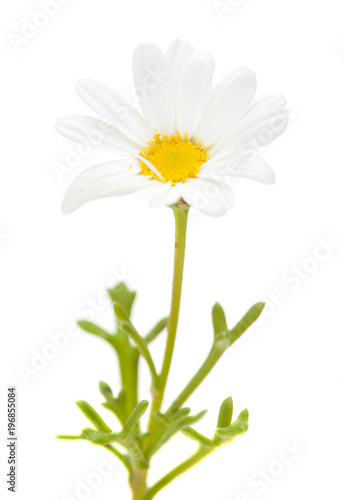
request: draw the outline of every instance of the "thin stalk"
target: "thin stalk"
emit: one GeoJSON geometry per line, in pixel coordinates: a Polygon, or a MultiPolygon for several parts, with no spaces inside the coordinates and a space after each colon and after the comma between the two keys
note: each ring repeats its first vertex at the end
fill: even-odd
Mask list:
{"type": "Polygon", "coordinates": [[[150,500],[154,498],[157,494],[160,491],[176,478],[182,474],[186,472],[213,452],[213,448],[206,448],[200,447],[196,452],[187,459],[181,463],[167,474],[150,488],[148,489],[146,493],[142,498],[145,500],[150,500]]]}
{"type": "Polygon", "coordinates": [[[183,404],[198,387],[210,372],[216,364],[223,354],[226,349],[222,347],[219,347],[215,344],[214,344],[208,356],[198,371],[179,395],[172,404],[165,414],[168,416],[172,416],[183,404]]]}
{"type": "Polygon", "coordinates": [[[214,341],[211,351],[199,370],[172,404],[165,414],[168,416],[172,416],[198,387],[206,377],[216,364],[223,354],[259,317],[265,305],[263,302],[259,302],[252,307],[250,309],[232,330],[225,331],[216,335],[214,341]]]}
{"type": "Polygon", "coordinates": [[[168,332],[166,348],[161,374],[159,380],[159,387],[162,397],[166,384],[172,359],[176,335],[180,308],[183,274],[185,253],[186,239],[187,221],[189,208],[186,204],[182,206],[174,206],[173,208],[175,219],[175,246],[174,271],[172,291],[171,308],[168,324],[168,332]]]}
{"type": "Polygon", "coordinates": [[[172,207],[175,219],[175,243],[174,266],[174,270],[172,290],[171,307],[167,328],[168,332],[165,353],[161,373],[158,379],[157,387],[153,389],[153,397],[149,430],[152,430],[153,424],[153,416],[155,412],[160,410],[169,373],[173,354],[177,330],[180,306],[185,254],[187,224],[188,212],[190,207],[185,204],[183,205],[176,205],[172,207]]]}

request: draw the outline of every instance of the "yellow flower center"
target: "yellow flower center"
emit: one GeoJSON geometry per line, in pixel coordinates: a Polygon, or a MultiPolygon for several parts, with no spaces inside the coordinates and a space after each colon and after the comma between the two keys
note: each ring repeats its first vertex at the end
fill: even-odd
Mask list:
{"type": "Polygon", "coordinates": [[[147,164],[140,160],[141,171],[140,173],[147,176],[152,176],[153,179],[163,182],[171,181],[173,185],[179,182],[184,182],[189,178],[195,178],[197,174],[200,170],[200,166],[208,160],[207,148],[204,148],[201,143],[197,143],[196,138],[188,139],[186,133],[182,138],[179,132],[175,132],[177,133],[171,137],[157,133],[152,140],[147,143],[145,148],[141,149],[140,156],[148,160],[147,164]],[[150,167],[152,164],[159,173],[160,177],[150,167]]]}

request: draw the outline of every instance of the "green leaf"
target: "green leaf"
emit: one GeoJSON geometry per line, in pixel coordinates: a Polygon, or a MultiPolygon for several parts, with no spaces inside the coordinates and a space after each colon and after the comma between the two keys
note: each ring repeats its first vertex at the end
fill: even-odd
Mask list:
{"type": "Polygon", "coordinates": [[[217,427],[226,427],[230,425],[232,420],[233,410],[233,402],[231,397],[225,400],[222,404],[220,409],[218,418],[217,427]]]}
{"type": "Polygon", "coordinates": [[[117,443],[126,448],[131,454],[136,464],[141,468],[146,468],[148,465],[146,458],[140,446],[140,441],[134,433],[135,428],[137,425],[139,420],[148,408],[148,401],[140,401],[131,414],[120,432],[102,431],[98,432],[90,428],[84,428],[82,432],[86,439],[97,445],[105,446],[113,443],[117,443]]]}
{"type": "Polygon", "coordinates": [[[197,414],[190,416],[185,420],[184,425],[187,426],[191,425],[197,422],[203,418],[207,412],[207,410],[203,410],[197,414]]]}
{"type": "Polygon", "coordinates": [[[173,415],[169,416],[160,412],[156,412],[153,417],[159,422],[165,424],[169,424],[173,423],[178,422],[188,416],[190,412],[190,408],[182,408],[174,413],[173,415]]]}
{"type": "MultiPolygon", "coordinates": [[[[153,485],[148,490],[144,496],[144,500],[151,500],[167,485],[176,478],[189,470],[220,447],[221,445],[230,443],[236,437],[246,432],[248,425],[248,413],[245,409],[239,416],[236,422],[232,423],[227,427],[216,429],[214,437],[210,439],[188,426],[182,429],[182,433],[187,437],[198,443],[198,449],[190,456],[175,467],[153,485]]],[[[231,411],[231,403],[229,399],[224,401],[220,411],[219,420],[228,421],[231,411]]]]}
{"type": "Polygon", "coordinates": [[[60,434],[62,435],[57,435],[56,438],[62,440],[83,440],[85,439],[83,435],[70,435],[60,434]]]}
{"type": "Polygon", "coordinates": [[[102,419],[98,413],[86,402],[81,400],[77,401],[76,402],[76,403],[78,407],[85,416],[94,426],[98,431],[106,433],[111,433],[112,431],[102,419]]]}
{"type": "Polygon", "coordinates": [[[171,415],[169,415],[157,412],[153,415],[157,423],[157,427],[154,432],[154,434],[147,437],[147,442],[144,448],[147,453],[147,456],[152,456],[168,441],[178,432],[184,427],[192,424],[200,420],[207,411],[203,411],[193,416],[189,416],[190,408],[181,408],[171,415]]]}
{"type": "Polygon", "coordinates": [[[181,432],[187,437],[195,441],[201,446],[207,448],[211,448],[212,446],[211,440],[198,432],[192,428],[188,426],[181,428],[181,432]]]}
{"type": "Polygon", "coordinates": [[[259,318],[265,306],[265,302],[259,302],[252,307],[238,323],[233,329],[229,331],[228,336],[231,345],[259,318]]]}
{"type": "Polygon", "coordinates": [[[234,438],[243,434],[248,430],[248,424],[249,414],[247,408],[240,413],[240,414],[237,420],[228,427],[218,427],[215,432],[216,436],[221,438],[227,442],[234,439],[234,438]]]}
{"type": "Polygon", "coordinates": [[[132,339],[136,345],[140,353],[145,359],[147,363],[151,373],[154,386],[156,386],[158,378],[154,363],[149,350],[146,342],[144,338],[140,336],[130,321],[126,316],[125,312],[120,305],[114,302],[114,307],[116,315],[118,319],[118,328],[132,339]]]}
{"type": "Polygon", "coordinates": [[[117,448],[111,445],[106,443],[101,443],[102,439],[99,439],[99,436],[106,435],[101,433],[100,433],[95,430],[91,428],[84,428],[81,435],[77,436],[69,435],[58,435],[56,438],[66,440],[86,440],[92,443],[92,444],[102,446],[113,454],[121,461],[128,471],[131,476],[133,471],[132,469],[132,465],[130,457],[121,453],[117,448]]]}
{"type": "Polygon", "coordinates": [[[112,301],[117,303],[121,305],[121,306],[125,311],[129,318],[131,313],[132,306],[136,296],[136,292],[131,292],[123,282],[122,282],[113,288],[108,290],[109,295],[112,301]]]}
{"type": "Polygon", "coordinates": [[[99,384],[99,390],[106,400],[106,401],[114,399],[112,390],[108,384],[102,381],[100,381],[99,384]]]}
{"type": "Polygon", "coordinates": [[[222,307],[219,303],[216,303],[213,308],[212,313],[213,326],[214,330],[214,334],[216,335],[219,333],[224,332],[228,330],[224,311],[222,307]]]}
{"type": "Polygon", "coordinates": [[[90,322],[85,320],[81,320],[76,323],[85,331],[92,334],[97,336],[107,341],[111,342],[112,335],[107,332],[98,326],[90,322]]]}
{"type": "Polygon", "coordinates": [[[249,415],[247,410],[242,411],[236,421],[232,423],[233,403],[231,398],[227,398],[222,404],[219,413],[217,426],[213,438],[210,439],[204,436],[189,426],[183,428],[182,433],[189,438],[197,442],[202,450],[207,453],[209,453],[209,448],[214,450],[224,444],[228,444],[237,437],[245,433],[248,428],[248,419],[249,415]]]}
{"type": "Polygon", "coordinates": [[[145,338],[146,343],[148,344],[154,340],[167,326],[168,322],[168,317],[166,317],[159,321],[155,327],[149,332],[145,338]]]}
{"type": "Polygon", "coordinates": [[[115,301],[113,301],[113,305],[115,314],[117,318],[118,322],[127,322],[131,324],[130,319],[128,314],[121,304],[115,301]]]}
{"type": "Polygon", "coordinates": [[[136,426],[140,419],[146,411],[148,407],[149,403],[148,401],[144,400],[140,402],[139,402],[137,406],[136,406],[127,420],[121,432],[121,435],[124,439],[129,435],[133,433],[136,426]]]}
{"type": "Polygon", "coordinates": [[[116,416],[122,425],[124,425],[126,418],[126,390],[122,389],[119,393],[118,397],[116,399],[113,395],[113,393],[110,387],[107,383],[101,381],[99,384],[99,389],[101,393],[105,398],[106,402],[102,403],[103,407],[113,412],[116,416]]]}
{"type": "Polygon", "coordinates": [[[93,444],[102,445],[110,444],[115,442],[120,443],[120,433],[111,432],[107,433],[103,432],[99,432],[91,428],[87,427],[82,429],[82,433],[85,437],[85,438],[93,443],[93,444]]]}

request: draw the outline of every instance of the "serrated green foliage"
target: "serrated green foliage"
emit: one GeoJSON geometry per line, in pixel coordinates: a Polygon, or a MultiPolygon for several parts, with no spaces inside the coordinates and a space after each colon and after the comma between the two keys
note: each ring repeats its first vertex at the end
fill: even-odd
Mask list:
{"type": "MultiPolygon", "coordinates": [[[[132,462],[129,456],[122,454],[117,448],[112,445],[106,444],[104,445],[98,444],[103,447],[111,453],[113,454],[121,461],[128,471],[130,476],[133,472],[133,467],[132,462]]],[[[60,435],[56,436],[57,439],[66,440],[82,440],[87,441],[86,434],[93,432],[98,432],[90,428],[83,428],[81,435],[60,435]]],[[[97,444],[96,442],[91,444],[97,444]]]]}
{"type": "Polygon", "coordinates": [[[121,304],[115,301],[113,301],[113,305],[115,314],[117,318],[117,321],[121,323],[122,322],[126,322],[130,323],[130,319],[129,315],[121,304]]]}
{"type": "MultiPolygon", "coordinates": [[[[179,409],[190,396],[198,387],[210,372],[225,352],[235,341],[239,339],[242,335],[259,317],[265,305],[261,302],[254,305],[237,324],[232,330],[218,331],[220,332],[215,334],[213,345],[208,356],[198,371],[172,404],[166,413],[170,416],[179,409]]],[[[225,320],[223,310],[219,304],[215,304],[212,314],[214,322],[214,309],[215,313],[214,332],[221,330],[225,324],[225,320]]]]}
{"type": "Polygon", "coordinates": [[[233,405],[232,398],[227,398],[222,404],[219,412],[217,426],[213,438],[209,439],[190,427],[185,427],[180,431],[187,437],[197,442],[201,448],[206,448],[209,452],[209,449],[214,450],[219,447],[232,441],[237,437],[245,433],[248,429],[248,412],[246,409],[241,412],[236,421],[232,423],[233,405]]]}
{"type": "Polygon", "coordinates": [[[101,393],[104,397],[106,401],[102,403],[103,407],[113,412],[116,416],[123,426],[127,418],[126,411],[126,392],[123,388],[119,393],[117,398],[114,397],[111,389],[109,385],[101,381],[99,384],[99,388],[101,393]]]}
{"type": "MultiPolygon", "coordinates": [[[[117,399],[108,397],[110,398],[102,405],[112,411],[113,411],[122,424],[127,419],[137,403],[138,368],[139,352],[137,347],[131,344],[128,335],[119,328],[117,320],[117,331],[111,334],[100,327],[88,321],[81,320],[78,323],[83,330],[105,340],[115,349],[118,359],[121,377],[122,393],[117,399]],[[124,405],[122,404],[124,399],[121,395],[126,397],[124,405]]],[[[111,298],[118,306],[118,310],[122,312],[122,317],[129,320],[132,306],[136,295],[136,293],[129,290],[124,283],[121,283],[108,291],[111,298]]]]}
{"type": "Polygon", "coordinates": [[[141,337],[131,322],[128,315],[119,303],[113,302],[114,310],[117,318],[118,324],[118,328],[130,338],[136,345],[140,353],[146,361],[151,372],[153,382],[156,386],[157,380],[157,375],[156,370],[145,339],[141,337]]]}
{"type": "MultiPolygon", "coordinates": [[[[108,291],[113,303],[117,329],[113,334],[88,321],[82,320],[77,323],[83,330],[108,342],[115,350],[118,356],[122,387],[116,398],[110,386],[104,382],[99,382],[99,389],[105,400],[101,405],[116,416],[121,425],[121,431],[115,432],[107,425],[99,414],[85,401],[75,402],[94,428],[84,427],[80,435],[63,434],[56,437],[66,440],[83,440],[105,448],[118,457],[127,469],[132,487],[135,482],[138,471],[147,471],[152,456],[176,434],[181,431],[184,435],[198,444],[197,451],[150,488],[146,489],[140,500],[150,500],[165,486],[221,446],[229,443],[248,430],[248,410],[242,411],[236,421],[232,422],[233,404],[231,397],[224,400],[219,411],[217,424],[213,438],[209,438],[196,431],[192,426],[203,417],[206,411],[190,416],[190,408],[182,407],[184,403],[197,388],[229,347],[234,344],[258,318],[264,307],[264,303],[256,303],[232,329],[228,328],[225,313],[221,305],[217,302],[212,309],[212,317],[214,333],[213,346],[205,362],[166,412],[156,411],[153,397],[153,406],[147,430],[141,431],[140,421],[148,406],[148,401],[137,402],[138,363],[140,355],[147,363],[152,379],[152,392],[155,398],[166,382],[166,378],[158,374],[148,346],[156,337],[168,327],[168,318],[164,318],[158,322],[146,336],[141,336],[130,319],[131,312],[136,293],[129,290],[123,282],[108,291]],[[122,453],[121,448],[127,450],[122,453]]],[[[158,401],[158,410],[161,406],[158,401]]]]}
{"type": "Polygon", "coordinates": [[[147,456],[151,456],[157,452],[172,436],[182,428],[190,412],[190,408],[182,408],[171,417],[168,416],[160,412],[156,412],[153,417],[155,422],[153,426],[155,432],[149,433],[147,439],[144,444],[144,448],[147,456]]]}
{"type": "Polygon", "coordinates": [[[190,425],[197,422],[206,414],[206,410],[202,411],[195,415],[189,416],[190,408],[183,408],[179,410],[171,417],[165,414],[158,412],[153,415],[156,423],[155,429],[153,434],[147,436],[146,441],[144,441],[144,449],[148,457],[152,456],[177,433],[185,426],[190,425]]]}
{"type": "MultiPolygon", "coordinates": [[[[196,442],[198,445],[196,452],[173,469],[146,491],[145,495],[143,495],[142,500],[151,500],[158,492],[172,481],[182,474],[186,472],[223,445],[228,444],[237,437],[245,433],[248,428],[248,413],[245,409],[239,416],[237,420],[225,427],[216,428],[213,438],[208,438],[189,426],[183,427],[181,431],[186,437],[196,442]]],[[[227,398],[222,404],[219,413],[218,422],[225,423],[231,421],[232,409],[232,405],[231,398],[227,398]]]]}
{"type": "Polygon", "coordinates": [[[121,282],[113,288],[108,290],[109,295],[112,301],[118,303],[124,310],[129,318],[130,318],[132,306],[136,296],[136,292],[133,292],[129,290],[124,282],[121,282]]]}
{"type": "Polygon", "coordinates": [[[136,466],[140,468],[147,468],[148,463],[140,445],[140,442],[134,432],[134,431],[137,426],[140,419],[148,408],[148,401],[141,401],[136,407],[131,414],[120,432],[112,432],[110,428],[106,428],[110,430],[102,430],[96,427],[97,430],[87,427],[82,430],[83,437],[89,441],[96,445],[104,446],[107,445],[118,444],[127,449],[136,466]]]}
{"type": "MultiPolygon", "coordinates": [[[[131,338],[136,345],[139,351],[142,356],[146,361],[148,366],[151,373],[153,386],[157,386],[157,378],[158,378],[154,363],[149,350],[146,342],[144,338],[140,336],[129,320],[118,320],[118,328],[127,335],[131,338]]],[[[117,317],[122,316],[123,311],[120,306],[114,303],[117,317]]]]}
{"type": "Polygon", "coordinates": [[[246,408],[240,414],[236,421],[232,424],[228,426],[224,427],[217,427],[215,432],[216,436],[224,440],[224,445],[231,441],[235,438],[245,433],[248,429],[248,424],[249,414],[246,408]]]}

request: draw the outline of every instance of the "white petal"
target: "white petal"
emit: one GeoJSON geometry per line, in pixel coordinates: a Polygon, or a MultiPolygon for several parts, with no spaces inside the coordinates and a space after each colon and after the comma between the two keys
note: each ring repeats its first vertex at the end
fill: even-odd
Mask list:
{"type": "Polygon", "coordinates": [[[231,156],[218,158],[211,161],[208,167],[202,169],[198,176],[201,179],[207,179],[215,177],[221,180],[225,180],[229,177],[237,177],[246,178],[267,184],[273,184],[275,181],[275,174],[271,167],[261,158],[251,152],[246,152],[239,154],[234,154],[231,156]]]}
{"type": "Polygon", "coordinates": [[[199,178],[211,178],[213,175],[227,177],[232,175],[236,175],[236,173],[242,165],[248,161],[252,156],[252,152],[250,151],[233,150],[226,155],[217,155],[212,158],[201,166],[200,171],[198,175],[199,178]]]}
{"type": "Polygon", "coordinates": [[[206,214],[212,216],[220,216],[225,214],[235,203],[235,197],[231,188],[227,185],[221,182],[211,179],[187,179],[189,180],[183,184],[182,189],[183,198],[188,204],[206,214]]]}
{"type": "Polygon", "coordinates": [[[136,193],[137,197],[149,197],[150,199],[149,205],[153,207],[159,207],[163,205],[168,206],[173,204],[177,202],[181,197],[181,192],[180,183],[177,183],[174,187],[170,181],[165,183],[151,179],[144,186],[140,187],[136,193]]]}
{"type": "Polygon", "coordinates": [[[110,121],[124,134],[139,144],[144,144],[152,138],[152,132],[138,111],[120,94],[106,85],[91,79],[82,79],[77,82],[76,87],[77,92],[81,99],[95,112],[105,119],[110,121]]]}
{"type": "Polygon", "coordinates": [[[246,114],[234,127],[230,127],[224,132],[222,137],[218,142],[211,150],[211,155],[225,154],[229,151],[238,148],[256,150],[277,138],[285,129],[288,123],[288,111],[284,108],[285,100],[279,96],[275,96],[274,100],[271,95],[254,102],[250,109],[246,114]]]}
{"type": "Polygon", "coordinates": [[[150,180],[146,184],[141,186],[137,191],[136,196],[139,198],[144,197],[148,197],[161,194],[165,192],[170,188],[171,182],[165,183],[159,181],[151,178],[152,177],[146,177],[150,180]]]}
{"type": "Polygon", "coordinates": [[[140,155],[138,155],[137,158],[139,160],[143,163],[150,169],[153,174],[153,171],[162,182],[163,180],[163,178],[158,169],[146,158],[140,155]]]}
{"type": "Polygon", "coordinates": [[[272,184],[275,182],[276,178],[275,174],[271,167],[261,158],[259,156],[253,155],[250,159],[239,168],[235,174],[230,174],[233,176],[246,178],[260,182],[266,184],[272,184]]]}
{"type": "Polygon", "coordinates": [[[281,108],[285,107],[287,100],[283,95],[279,94],[265,94],[255,98],[250,107],[249,112],[258,111],[260,112],[263,109],[268,107],[272,108],[277,107],[281,108]]]}
{"type": "Polygon", "coordinates": [[[230,73],[214,90],[206,115],[201,125],[198,135],[199,139],[208,146],[213,144],[220,139],[224,131],[241,119],[248,109],[256,91],[256,78],[253,72],[245,68],[242,68],[230,73]]]}
{"type": "Polygon", "coordinates": [[[153,44],[139,45],[134,53],[133,60],[133,67],[134,79],[137,95],[145,118],[151,129],[156,130],[160,133],[170,135],[175,131],[175,114],[174,95],[171,74],[169,70],[167,60],[160,48],[153,44]]]}
{"type": "Polygon", "coordinates": [[[176,40],[171,43],[167,50],[166,54],[169,70],[171,74],[172,78],[172,82],[175,92],[177,88],[178,88],[182,74],[185,69],[189,59],[195,51],[191,45],[187,42],[176,40]]]}
{"type": "Polygon", "coordinates": [[[212,77],[215,65],[212,56],[208,53],[204,51],[196,51],[189,59],[185,68],[180,77],[180,83],[177,88],[176,101],[176,121],[177,129],[183,136],[186,132],[190,138],[196,135],[207,108],[210,96],[212,83],[212,77]]]}
{"type": "Polygon", "coordinates": [[[138,175],[140,168],[138,164],[134,161],[131,169],[129,160],[119,160],[105,163],[91,167],[83,172],[75,178],[69,187],[65,195],[62,205],[62,210],[65,215],[76,210],[89,201],[100,198],[124,195],[132,193],[149,180],[147,176],[138,175]]]}
{"type": "Polygon", "coordinates": [[[168,206],[175,204],[182,196],[182,190],[181,183],[177,183],[174,187],[170,182],[164,184],[165,186],[168,184],[167,188],[163,191],[152,194],[150,201],[150,206],[154,207],[158,207],[163,205],[168,206]]]}
{"type": "Polygon", "coordinates": [[[56,123],[55,127],[58,133],[67,138],[78,143],[88,146],[109,151],[122,156],[129,156],[137,154],[142,146],[134,142],[123,134],[116,128],[109,124],[97,119],[85,116],[68,116],[60,118],[56,123]]]}
{"type": "Polygon", "coordinates": [[[243,73],[247,71],[247,68],[243,67],[237,67],[237,68],[231,71],[219,82],[216,85],[212,90],[209,103],[209,107],[212,105],[218,96],[226,87],[229,81],[234,81],[236,77],[240,77],[243,73]]]}

